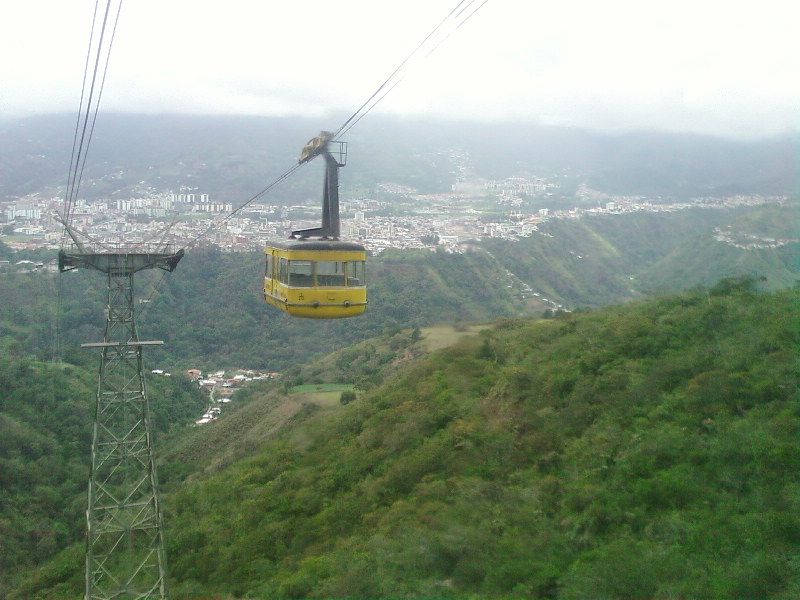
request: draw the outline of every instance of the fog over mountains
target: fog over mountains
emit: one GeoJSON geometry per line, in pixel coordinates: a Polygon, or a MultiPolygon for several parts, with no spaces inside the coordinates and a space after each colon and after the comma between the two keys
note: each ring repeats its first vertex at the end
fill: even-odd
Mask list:
{"type": "MultiPolygon", "coordinates": [[[[800,138],[797,134],[754,141],[737,141],[698,135],[639,132],[620,134],[512,123],[490,124],[370,116],[348,135],[350,158],[341,178],[344,192],[369,194],[378,182],[396,182],[426,192],[446,191],[460,178],[503,178],[516,175],[558,175],[608,193],[686,198],[707,195],[728,195],[740,193],[787,194],[797,193],[800,138]]],[[[305,141],[340,120],[238,116],[102,114],[98,119],[87,161],[81,194],[88,199],[130,197],[148,190],[160,192],[190,188],[236,204],[244,202],[293,164],[305,141]]],[[[56,194],[65,183],[75,124],[75,115],[61,114],[0,121],[0,197],[11,199],[33,193],[56,194]]],[[[310,165],[280,187],[267,201],[277,203],[304,200],[318,195],[320,165],[310,165]]]]}

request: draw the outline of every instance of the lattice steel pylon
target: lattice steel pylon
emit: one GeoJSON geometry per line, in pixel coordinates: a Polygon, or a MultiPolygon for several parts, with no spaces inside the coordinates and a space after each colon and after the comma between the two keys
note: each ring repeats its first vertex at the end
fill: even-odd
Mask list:
{"type": "Polygon", "coordinates": [[[62,272],[76,268],[90,268],[107,274],[107,319],[103,342],[81,344],[86,348],[100,348],[101,354],[92,442],[91,470],[88,490],[85,600],[136,599],[166,599],[166,569],[161,514],[153,449],[149,405],[143,370],[142,347],[163,344],[159,341],[139,341],[135,321],[134,274],[141,270],[157,268],[173,272],[184,253],[163,245],[154,248],[114,249],[94,252],[78,242],[75,247],[59,252],[59,268],[62,272]]]}

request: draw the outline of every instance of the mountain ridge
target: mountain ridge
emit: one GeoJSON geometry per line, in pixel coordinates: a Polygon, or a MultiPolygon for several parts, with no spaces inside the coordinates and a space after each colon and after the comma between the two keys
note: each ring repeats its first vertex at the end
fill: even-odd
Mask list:
{"type": "MultiPolygon", "coordinates": [[[[345,190],[373,190],[378,182],[392,181],[417,188],[422,192],[449,192],[460,167],[467,166],[474,176],[500,179],[521,174],[549,175],[567,174],[574,180],[611,194],[686,197],[692,196],[750,194],[797,194],[799,136],[795,134],[753,141],[729,140],[700,135],[641,132],[618,134],[531,125],[424,120],[377,117],[366,122],[348,136],[350,160],[341,180],[345,190]],[[468,165],[456,164],[446,153],[454,149],[469,155],[468,165]]],[[[88,159],[83,190],[89,197],[129,197],[150,188],[163,192],[188,187],[238,205],[295,162],[300,148],[311,137],[331,123],[322,119],[228,116],[105,114],[99,119],[88,159]]],[[[47,115],[0,123],[0,196],[13,197],[48,190],[53,194],[64,184],[75,118],[68,115],[47,115]]],[[[317,197],[319,172],[314,165],[285,183],[273,198],[278,205],[317,197]]]]}

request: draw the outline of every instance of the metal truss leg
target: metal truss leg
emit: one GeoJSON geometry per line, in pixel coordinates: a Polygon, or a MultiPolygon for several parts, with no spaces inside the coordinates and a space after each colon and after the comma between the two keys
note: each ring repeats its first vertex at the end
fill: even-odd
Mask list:
{"type": "Polygon", "coordinates": [[[106,330],[103,344],[88,344],[102,348],[96,403],[87,512],[86,600],[131,599],[166,599],[166,575],[161,513],[159,503],[148,400],[143,371],[142,346],[138,339],[134,316],[133,272],[122,268],[119,272],[109,271],[106,330]]]}

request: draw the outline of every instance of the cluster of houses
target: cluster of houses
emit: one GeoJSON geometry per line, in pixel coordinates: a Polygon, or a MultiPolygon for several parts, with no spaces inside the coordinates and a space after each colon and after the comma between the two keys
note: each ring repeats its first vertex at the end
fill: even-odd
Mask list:
{"type": "Polygon", "coordinates": [[[211,373],[204,378],[201,369],[188,369],[186,375],[191,379],[197,382],[200,387],[209,391],[210,401],[210,406],[206,411],[195,423],[201,425],[208,423],[218,418],[221,413],[220,405],[231,402],[231,396],[236,389],[246,386],[249,382],[275,379],[279,377],[279,372],[258,372],[250,370],[239,371],[227,378],[224,370],[211,373]]]}
{"type": "Polygon", "coordinates": [[[55,260],[46,263],[38,261],[26,260],[21,260],[13,262],[9,260],[0,260],[0,271],[13,271],[19,273],[50,272],[57,272],[58,270],[57,264],[55,260]]]}

